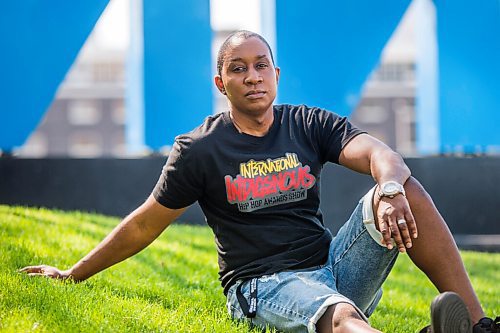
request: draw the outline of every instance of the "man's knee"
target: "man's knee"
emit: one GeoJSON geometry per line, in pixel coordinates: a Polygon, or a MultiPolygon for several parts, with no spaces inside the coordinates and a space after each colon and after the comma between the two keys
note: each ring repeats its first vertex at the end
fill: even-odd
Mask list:
{"type": "Polygon", "coordinates": [[[405,188],[406,195],[410,204],[413,202],[429,201],[433,201],[432,200],[430,196],[420,182],[412,176],[410,176],[410,177],[406,182],[404,185],[404,190],[405,188]]]}
{"type": "Polygon", "coordinates": [[[317,329],[319,333],[328,332],[332,332],[333,329],[342,327],[346,325],[353,320],[360,321],[364,322],[364,321],[359,314],[355,308],[351,304],[347,303],[337,303],[337,304],[329,306],[327,310],[317,323],[317,329]]]}

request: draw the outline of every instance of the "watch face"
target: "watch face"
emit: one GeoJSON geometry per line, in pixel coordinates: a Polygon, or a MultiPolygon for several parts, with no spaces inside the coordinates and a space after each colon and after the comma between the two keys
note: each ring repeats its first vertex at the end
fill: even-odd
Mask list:
{"type": "Polygon", "coordinates": [[[382,191],[387,195],[391,195],[399,192],[399,187],[394,183],[387,183],[383,185],[382,191]]]}

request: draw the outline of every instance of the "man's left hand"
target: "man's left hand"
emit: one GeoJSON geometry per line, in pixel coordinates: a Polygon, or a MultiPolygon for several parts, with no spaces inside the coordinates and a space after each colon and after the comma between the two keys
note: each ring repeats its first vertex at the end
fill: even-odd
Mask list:
{"type": "Polygon", "coordinates": [[[400,252],[406,252],[406,249],[413,247],[412,238],[417,238],[417,227],[407,199],[404,195],[400,194],[392,198],[387,197],[375,198],[375,207],[377,207],[377,223],[379,231],[382,233],[383,241],[389,249],[392,249],[393,245],[391,238],[393,239],[400,252]]]}

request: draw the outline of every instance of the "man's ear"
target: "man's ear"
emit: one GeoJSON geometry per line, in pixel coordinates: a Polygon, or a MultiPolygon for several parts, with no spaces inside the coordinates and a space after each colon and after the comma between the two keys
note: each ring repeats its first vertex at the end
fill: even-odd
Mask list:
{"type": "Polygon", "coordinates": [[[280,73],[280,69],[279,67],[275,67],[276,82],[278,85],[279,81],[280,73]]]}
{"type": "Polygon", "coordinates": [[[222,94],[226,95],[226,91],[224,85],[224,84],[220,75],[216,75],[214,78],[214,81],[217,88],[222,94]]]}

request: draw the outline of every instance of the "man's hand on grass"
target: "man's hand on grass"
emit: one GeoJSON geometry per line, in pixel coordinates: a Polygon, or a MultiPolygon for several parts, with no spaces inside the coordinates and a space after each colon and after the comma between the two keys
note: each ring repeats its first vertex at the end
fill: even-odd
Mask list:
{"type": "Polygon", "coordinates": [[[64,280],[68,279],[72,277],[68,271],[62,271],[55,267],[44,265],[39,265],[37,266],[28,266],[23,268],[18,271],[21,273],[25,273],[29,276],[42,276],[55,279],[59,279],[64,280]]]}

